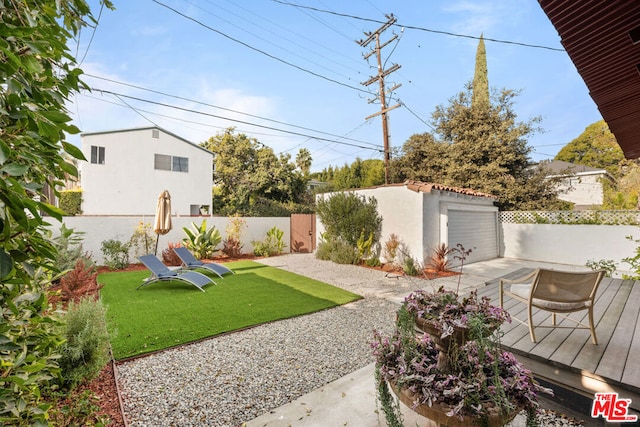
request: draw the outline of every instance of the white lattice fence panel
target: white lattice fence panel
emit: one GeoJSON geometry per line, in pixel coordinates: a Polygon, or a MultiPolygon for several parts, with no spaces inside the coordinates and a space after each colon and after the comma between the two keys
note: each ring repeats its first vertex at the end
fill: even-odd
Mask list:
{"type": "Polygon", "coordinates": [[[500,212],[499,217],[500,222],[507,223],[560,224],[598,224],[621,225],[636,225],[640,224],[640,211],[613,211],[599,210],[597,211],[504,211],[500,212]]]}

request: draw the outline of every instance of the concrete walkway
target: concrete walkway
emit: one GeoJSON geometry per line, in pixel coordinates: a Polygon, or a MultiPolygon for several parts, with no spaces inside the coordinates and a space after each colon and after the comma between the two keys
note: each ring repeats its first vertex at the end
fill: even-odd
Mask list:
{"type": "MultiPolygon", "coordinates": [[[[582,266],[543,263],[503,258],[465,265],[461,276],[427,280],[387,274],[379,271],[351,265],[339,265],[331,262],[317,260],[313,254],[291,254],[259,260],[259,262],[287,270],[337,286],[368,298],[385,298],[400,304],[409,293],[416,289],[436,289],[442,286],[454,290],[459,286],[461,292],[480,286],[491,280],[522,268],[546,267],[570,271],[588,269],[582,266]]],[[[276,427],[299,426],[311,427],[340,426],[375,427],[386,426],[383,413],[378,415],[374,379],[374,365],[371,364],[322,387],[285,405],[246,423],[245,427],[276,427]]],[[[405,426],[431,426],[429,421],[403,406],[405,426]]],[[[520,414],[509,426],[516,427],[525,426],[526,418],[520,414]]]]}

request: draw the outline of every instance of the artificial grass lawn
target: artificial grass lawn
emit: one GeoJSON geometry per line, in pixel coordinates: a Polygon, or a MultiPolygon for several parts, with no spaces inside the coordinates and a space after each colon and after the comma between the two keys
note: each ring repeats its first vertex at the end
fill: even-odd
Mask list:
{"type": "Polygon", "coordinates": [[[140,271],[103,273],[98,276],[98,282],[104,285],[101,291],[102,300],[107,306],[107,318],[114,358],[118,360],[194,341],[250,326],[318,311],[354,301],[362,297],[328,284],[251,261],[239,261],[226,264],[236,275],[227,274],[221,279],[211,273],[207,273],[218,285],[210,284],[204,287],[205,292],[201,292],[194,286],[179,281],[157,282],[136,290],[141,281],[151,274],[148,270],[140,271]]]}

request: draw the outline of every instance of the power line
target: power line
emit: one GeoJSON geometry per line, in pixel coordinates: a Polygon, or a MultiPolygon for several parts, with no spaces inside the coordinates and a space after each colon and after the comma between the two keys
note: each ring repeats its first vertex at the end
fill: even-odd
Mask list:
{"type": "Polygon", "coordinates": [[[240,123],[247,125],[263,128],[285,133],[321,140],[373,151],[383,151],[382,148],[371,147],[333,140],[327,138],[286,130],[264,125],[249,122],[242,120],[230,118],[186,108],[149,100],[142,98],[97,88],[90,88],[90,90],[108,94],[118,97],[122,97],[138,101],[192,113],[229,121],[240,123]]]}
{"type": "Polygon", "coordinates": [[[296,125],[273,119],[219,106],[188,98],[132,84],[123,82],[108,78],[88,73],[83,75],[90,77],[133,88],[189,102],[234,113],[275,123],[316,133],[318,133],[338,138],[345,139],[364,144],[375,145],[368,142],[339,135],[302,126],[296,125]]]}
{"type": "Polygon", "coordinates": [[[242,41],[228,35],[201,22],[196,19],[181,12],[157,0],[151,0],[155,3],[166,8],[179,15],[201,26],[226,38],[279,62],[330,82],[355,90],[359,92],[370,93],[362,89],[339,81],[320,74],[292,63],[285,60],[248,44],[242,41]]]}
{"type": "MultiPolygon", "coordinates": [[[[386,21],[368,18],[321,9],[309,6],[305,6],[296,4],[281,0],[271,0],[277,3],[293,7],[313,10],[319,12],[331,14],[338,16],[350,18],[375,23],[384,24],[386,21]]],[[[435,30],[427,28],[401,24],[395,24],[395,26],[403,27],[409,29],[463,38],[479,40],[480,37],[462,34],[439,30],[435,30]]],[[[516,45],[526,47],[543,49],[562,52],[566,51],[561,48],[557,48],[541,45],[530,44],[505,40],[488,38],[484,36],[484,40],[498,43],[516,45]]]]}
{"type": "MultiPolygon", "coordinates": [[[[258,22],[250,21],[245,17],[238,14],[220,5],[214,5],[219,9],[227,13],[243,20],[252,27],[259,28],[275,36],[274,38],[259,36],[250,29],[244,28],[228,19],[204,8],[192,0],[182,0],[212,16],[264,42],[293,56],[295,56],[314,65],[319,68],[350,80],[350,77],[324,65],[314,60],[292,51],[272,40],[276,37],[283,39],[287,42],[297,47],[302,48],[304,52],[314,54],[316,53],[299,44],[293,39],[287,39],[258,22]]],[[[343,64],[318,54],[322,59],[330,61],[339,66],[343,66],[343,64]]],[[[351,71],[360,72],[351,68],[351,71]]]]}
{"type": "Polygon", "coordinates": [[[414,116],[423,123],[434,131],[435,131],[435,128],[430,124],[423,119],[416,113],[406,105],[407,104],[401,101],[400,100],[401,105],[414,116]]]}

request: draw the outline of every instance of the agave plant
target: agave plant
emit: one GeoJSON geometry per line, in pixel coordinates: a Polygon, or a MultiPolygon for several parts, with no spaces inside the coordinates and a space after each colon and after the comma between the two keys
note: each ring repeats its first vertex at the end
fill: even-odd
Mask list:
{"type": "Polygon", "coordinates": [[[196,258],[201,259],[210,257],[216,250],[222,239],[220,232],[213,226],[207,230],[206,220],[203,220],[199,226],[192,222],[191,229],[184,227],[182,227],[187,237],[183,238],[183,243],[187,248],[191,250],[196,258]]]}

